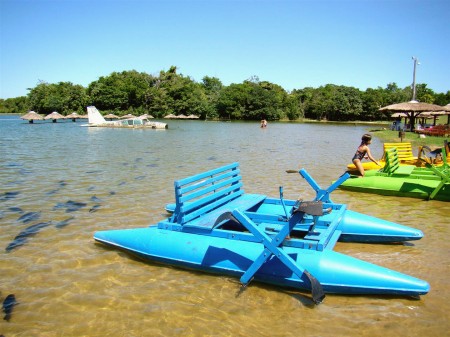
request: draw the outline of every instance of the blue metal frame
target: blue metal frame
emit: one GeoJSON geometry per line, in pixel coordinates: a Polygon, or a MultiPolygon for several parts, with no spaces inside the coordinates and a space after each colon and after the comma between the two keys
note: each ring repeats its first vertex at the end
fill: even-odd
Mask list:
{"type": "Polygon", "coordinates": [[[345,181],[351,176],[347,172],[342,175],[331,185],[326,189],[322,189],[316,182],[307,172],[305,169],[300,169],[299,173],[310,185],[314,189],[316,193],[315,201],[321,201],[331,203],[330,194],[336,189],[345,181]]]}

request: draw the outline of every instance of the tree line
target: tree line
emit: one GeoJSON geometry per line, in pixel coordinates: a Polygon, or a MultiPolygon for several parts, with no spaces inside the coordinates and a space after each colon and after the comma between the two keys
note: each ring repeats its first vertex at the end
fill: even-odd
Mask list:
{"type": "MultiPolygon", "coordinates": [[[[137,115],[150,114],[159,119],[169,114],[197,115],[202,119],[250,120],[293,120],[306,119],[337,121],[366,121],[383,120],[388,117],[377,110],[381,107],[392,104],[412,100],[412,87],[399,88],[396,83],[390,83],[384,88],[368,88],[365,92],[353,87],[329,84],[316,88],[308,87],[287,92],[279,85],[265,81],[260,81],[258,77],[254,76],[242,82],[225,86],[218,78],[205,76],[200,83],[187,76],[177,73],[177,68],[173,65],[168,71],[161,71],[157,77],[143,72],[132,71],[114,72],[89,84],[87,88],[68,82],[52,84],[41,81],[24,96],[0,100],[0,113],[8,113],[25,114],[29,109],[44,115],[56,111],[64,115],[76,112],[86,115],[86,107],[93,104],[104,113],[114,113],[120,116],[130,113],[137,115]]],[[[425,84],[416,84],[416,96],[418,101],[443,105],[450,103],[450,90],[445,93],[436,93],[425,84]]]]}

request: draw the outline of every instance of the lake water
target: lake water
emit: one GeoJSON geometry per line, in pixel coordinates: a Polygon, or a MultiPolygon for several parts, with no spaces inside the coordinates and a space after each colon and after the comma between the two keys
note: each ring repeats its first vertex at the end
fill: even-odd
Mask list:
{"type": "MultiPolygon", "coordinates": [[[[143,262],[94,242],[93,233],[98,230],[141,227],[153,224],[168,216],[164,210],[165,203],[174,202],[173,181],[235,161],[240,162],[245,191],[277,197],[279,186],[284,186],[284,198],[312,199],[315,193],[298,174],[286,174],[285,170],[305,168],[324,188],[343,173],[367,127],[362,126],[283,123],[269,123],[268,129],[261,129],[258,122],[250,123],[187,121],[169,121],[169,130],[136,130],[81,127],[82,122],[40,122],[29,124],[13,116],[2,116],[0,120],[0,240],[1,302],[9,294],[15,294],[17,302],[10,321],[0,320],[0,333],[6,337],[19,336],[324,336],[443,336],[449,334],[450,291],[450,262],[449,225],[450,203],[381,196],[337,190],[332,195],[333,201],[347,204],[350,209],[421,229],[426,236],[420,241],[398,245],[338,243],[334,250],[426,280],[431,284],[431,292],[420,299],[389,297],[328,295],[322,304],[312,307],[306,294],[253,283],[238,297],[239,283],[237,279],[182,270],[143,262]],[[30,225],[37,232],[15,246],[9,244],[30,225]]],[[[382,144],[375,138],[370,148],[376,157],[381,157],[382,144]]]]}

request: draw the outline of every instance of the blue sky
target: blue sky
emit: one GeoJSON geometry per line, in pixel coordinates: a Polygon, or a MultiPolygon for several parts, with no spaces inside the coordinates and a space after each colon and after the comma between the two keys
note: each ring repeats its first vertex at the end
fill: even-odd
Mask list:
{"type": "Polygon", "coordinates": [[[42,80],[49,83],[70,82],[87,87],[92,81],[116,71],[135,70],[155,75],[173,65],[178,67],[178,72],[200,82],[204,76],[218,77],[224,85],[240,83],[253,76],[280,85],[288,91],[308,87],[319,87],[328,83],[355,87],[361,89],[384,87],[393,81],[401,88],[411,85],[413,74],[413,55],[421,61],[416,73],[416,83],[425,83],[436,92],[447,92],[450,88],[450,0],[325,0],[321,1],[253,0],[59,0],[0,0],[0,99],[25,95],[42,80]]]}

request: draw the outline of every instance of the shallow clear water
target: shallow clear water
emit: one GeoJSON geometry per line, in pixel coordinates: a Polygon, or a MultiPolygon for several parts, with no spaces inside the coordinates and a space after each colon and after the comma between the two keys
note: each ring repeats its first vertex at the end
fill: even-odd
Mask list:
{"type": "MultiPolygon", "coordinates": [[[[427,280],[431,286],[431,292],[417,300],[407,298],[328,295],[321,305],[312,308],[307,294],[252,283],[238,297],[239,283],[237,279],[187,271],[139,261],[123,253],[94,243],[93,234],[96,230],[142,227],[167,217],[163,205],[174,201],[172,181],[235,161],[240,162],[246,192],[278,196],[278,186],[284,186],[284,197],[310,199],[314,196],[312,189],[298,174],[287,174],[284,170],[305,168],[324,188],[343,173],[366,127],[310,124],[270,123],[268,129],[260,129],[258,123],[170,121],[168,130],[97,129],[81,127],[82,122],[38,122],[32,125],[14,117],[0,117],[0,242],[1,300],[13,292],[18,302],[10,321],[0,320],[0,335],[12,336],[342,336],[447,335],[450,327],[447,317],[450,311],[449,278],[449,225],[450,203],[373,195],[337,190],[331,196],[335,202],[346,203],[350,209],[421,229],[426,234],[422,240],[404,245],[377,245],[338,243],[335,249],[343,253],[427,280]],[[41,223],[41,228],[24,243],[7,252],[6,248],[22,230],[41,223]],[[25,214],[30,220],[20,219],[25,214]]],[[[382,145],[376,138],[370,148],[376,157],[381,157],[382,145]]]]}

